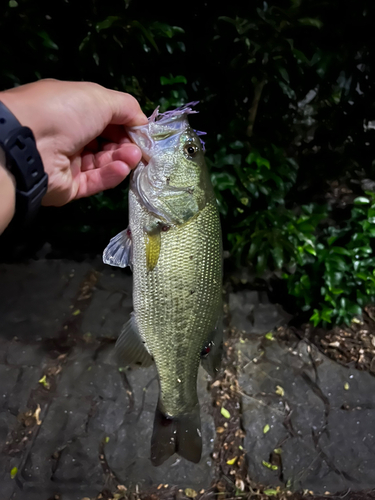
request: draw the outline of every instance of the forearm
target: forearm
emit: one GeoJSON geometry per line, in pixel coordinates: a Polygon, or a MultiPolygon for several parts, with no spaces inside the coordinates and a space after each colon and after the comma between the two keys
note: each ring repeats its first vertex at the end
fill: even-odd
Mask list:
{"type": "Polygon", "coordinates": [[[3,232],[13,218],[15,210],[15,183],[14,178],[10,172],[6,169],[5,164],[5,154],[0,147],[0,234],[3,232]]]}

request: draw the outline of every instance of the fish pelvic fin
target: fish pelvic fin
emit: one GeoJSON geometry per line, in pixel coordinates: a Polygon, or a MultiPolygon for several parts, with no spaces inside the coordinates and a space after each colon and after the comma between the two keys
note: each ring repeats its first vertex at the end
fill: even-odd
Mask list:
{"type": "Polygon", "coordinates": [[[202,446],[200,416],[198,404],[195,408],[194,411],[174,417],[170,417],[164,414],[159,403],[155,413],[154,425],[151,443],[151,461],[154,466],[158,466],[162,464],[171,456],[176,453],[187,460],[197,464],[201,460],[202,446]]]}

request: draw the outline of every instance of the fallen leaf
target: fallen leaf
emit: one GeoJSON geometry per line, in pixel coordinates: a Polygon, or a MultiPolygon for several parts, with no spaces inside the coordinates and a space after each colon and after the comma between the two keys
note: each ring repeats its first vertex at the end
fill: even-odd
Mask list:
{"type": "Polygon", "coordinates": [[[280,454],[282,453],[282,449],[280,448],[276,448],[273,450],[275,454],[280,454]]]}
{"type": "Polygon", "coordinates": [[[220,434],[224,432],[225,430],[225,428],[223,427],[220,427],[216,428],[216,433],[220,434]]]}
{"type": "Polygon", "coordinates": [[[268,340],[274,340],[273,333],[271,332],[269,332],[265,334],[265,338],[268,340]]]}
{"type": "Polygon", "coordinates": [[[263,429],[263,433],[265,434],[269,432],[270,430],[270,426],[267,424],[266,424],[263,429]]]}
{"type": "Polygon", "coordinates": [[[50,385],[48,381],[47,382],[47,378],[45,374],[39,381],[39,383],[43,385],[44,388],[49,389],[50,387],[50,385]]]}
{"type": "Polygon", "coordinates": [[[226,461],[228,462],[225,462],[229,465],[232,465],[237,461],[238,457],[236,456],[233,458],[226,461]]]}
{"type": "Polygon", "coordinates": [[[74,316],[76,316],[80,314],[81,313],[80,309],[75,310],[72,314],[74,316]]]}
{"type": "Polygon", "coordinates": [[[272,465],[272,464],[268,462],[263,460],[262,463],[263,466],[271,470],[277,470],[278,468],[278,466],[276,465],[272,465]]]}
{"type": "Polygon", "coordinates": [[[187,497],[191,498],[195,498],[198,494],[195,490],[190,488],[186,488],[184,492],[187,497]]]}
{"type": "Polygon", "coordinates": [[[221,413],[223,417],[229,419],[231,415],[230,414],[228,410],[223,407],[221,409],[221,413]]]}
{"type": "Polygon", "coordinates": [[[344,389],[347,390],[349,390],[349,386],[350,388],[349,383],[346,382],[344,385],[344,389]]]}
{"type": "Polygon", "coordinates": [[[237,478],[235,482],[235,484],[236,488],[242,492],[245,490],[245,485],[244,481],[238,478],[237,478]]]}
{"type": "Polygon", "coordinates": [[[268,490],[264,490],[263,493],[268,496],[274,496],[278,494],[278,491],[274,489],[266,489],[268,490]]]}
{"type": "Polygon", "coordinates": [[[280,396],[283,397],[285,393],[284,389],[280,386],[278,384],[276,387],[275,393],[280,396]]]}
{"type": "Polygon", "coordinates": [[[36,409],[33,415],[34,419],[35,417],[36,423],[37,425],[41,425],[42,422],[39,417],[40,416],[41,408],[39,404],[38,404],[36,409]]]}
{"type": "Polygon", "coordinates": [[[18,468],[17,467],[13,467],[10,472],[11,479],[14,479],[17,474],[18,470],[18,468]]]}

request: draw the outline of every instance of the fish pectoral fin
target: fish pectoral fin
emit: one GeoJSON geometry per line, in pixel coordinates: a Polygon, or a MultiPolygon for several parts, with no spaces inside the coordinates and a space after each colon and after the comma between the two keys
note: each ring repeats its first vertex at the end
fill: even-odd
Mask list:
{"type": "Polygon", "coordinates": [[[151,443],[151,461],[154,466],[159,466],[175,453],[196,464],[200,461],[202,449],[201,429],[199,406],[197,405],[193,411],[173,418],[165,415],[161,409],[159,403],[155,413],[154,425],[151,443]]]}
{"type": "Polygon", "coordinates": [[[103,253],[103,262],[112,266],[116,266],[122,268],[124,268],[128,266],[132,267],[132,246],[131,233],[129,227],[121,232],[111,239],[109,243],[105,249],[103,253]]]}
{"type": "Polygon", "coordinates": [[[159,258],[161,246],[161,241],[160,228],[157,226],[154,230],[145,232],[146,259],[146,265],[148,271],[152,271],[157,264],[159,258]]]}
{"type": "Polygon", "coordinates": [[[201,365],[212,378],[215,378],[219,372],[223,350],[223,330],[222,319],[221,316],[215,328],[209,337],[201,352],[201,365]]]}
{"type": "Polygon", "coordinates": [[[132,313],[130,320],[125,324],[116,344],[115,348],[118,359],[121,366],[138,365],[144,367],[150,366],[153,362],[153,359],[139,333],[132,313]]]}

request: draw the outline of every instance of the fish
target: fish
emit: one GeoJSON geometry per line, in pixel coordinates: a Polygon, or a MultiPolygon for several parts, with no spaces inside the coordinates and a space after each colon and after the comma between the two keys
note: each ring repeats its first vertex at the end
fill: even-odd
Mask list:
{"type": "Polygon", "coordinates": [[[129,190],[129,226],[111,239],[103,254],[103,263],[120,267],[130,266],[133,273],[133,312],[116,343],[116,351],[123,365],[149,366],[155,362],[160,390],[151,441],[151,463],[157,467],[175,453],[196,464],[201,460],[202,446],[200,412],[197,394],[197,375],[200,362],[212,377],[219,371],[222,348],[222,241],[220,219],[216,199],[204,155],[204,143],[200,139],[202,133],[191,129],[187,116],[196,112],[193,108],[198,102],[194,102],[161,114],[157,107],[147,124],[126,129],[130,139],[142,150],[142,159],[131,175],[129,190]]]}

